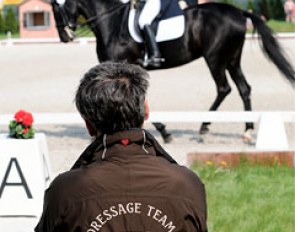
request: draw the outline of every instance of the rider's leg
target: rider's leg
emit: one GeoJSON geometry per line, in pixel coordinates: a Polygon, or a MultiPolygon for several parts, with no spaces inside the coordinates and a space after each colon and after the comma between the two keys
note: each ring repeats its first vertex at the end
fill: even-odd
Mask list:
{"type": "Polygon", "coordinates": [[[152,23],[155,19],[160,13],[161,9],[161,0],[143,0],[143,4],[144,4],[142,11],[140,13],[139,19],[138,23],[141,30],[142,30],[145,25],[151,25],[152,23]]]}
{"type": "Polygon", "coordinates": [[[159,67],[161,64],[161,60],[162,60],[160,51],[158,45],[156,41],[154,32],[153,31],[150,26],[151,25],[145,25],[143,29],[144,35],[145,38],[148,51],[149,60],[148,65],[154,66],[155,67],[159,67]]]}

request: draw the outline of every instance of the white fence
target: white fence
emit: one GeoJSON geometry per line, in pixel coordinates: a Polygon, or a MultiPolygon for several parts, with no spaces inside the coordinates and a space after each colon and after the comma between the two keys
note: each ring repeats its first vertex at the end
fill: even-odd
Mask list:
{"type": "MultiPolygon", "coordinates": [[[[256,149],[263,150],[289,150],[288,140],[285,129],[284,122],[295,122],[295,111],[286,111],[284,112],[151,112],[150,115],[149,122],[158,122],[167,123],[171,122],[182,123],[210,122],[227,123],[236,122],[234,123],[250,122],[259,123],[256,142],[256,149]]],[[[34,113],[34,124],[82,124],[83,120],[78,113],[34,113]]],[[[8,125],[9,121],[13,119],[13,115],[0,115],[0,125],[8,125]]]]}

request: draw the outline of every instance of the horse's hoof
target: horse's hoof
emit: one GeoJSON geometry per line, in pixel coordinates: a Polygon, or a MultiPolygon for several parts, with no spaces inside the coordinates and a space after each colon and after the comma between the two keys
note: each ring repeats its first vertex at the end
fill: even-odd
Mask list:
{"type": "Polygon", "coordinates": [[[252,141],[253,139],[252,134],[252,130],[250,129],[248,130],[247,130],[244,132],[242,137],[243,141],[248,143],[252,141]]]}
{"type": "Polygon", "coordinates": [[[200,136],[197,138],[197,142],[200,143],[204,144],[205,142],[204,136],[200,136]]]}
{"type": "Polygon", "coordinates": [[[204,135],[204,134],[208,134],[209,132],[209,128],[206,126],[202,126],[199,131],[199,134],[204,135]]]}
{"type": "Polygon", "coordinates": [[[164,143],[171,143],[173,139],[172,135],[171,134],[167,134],[163,139],[164,139],[164,143]]]}

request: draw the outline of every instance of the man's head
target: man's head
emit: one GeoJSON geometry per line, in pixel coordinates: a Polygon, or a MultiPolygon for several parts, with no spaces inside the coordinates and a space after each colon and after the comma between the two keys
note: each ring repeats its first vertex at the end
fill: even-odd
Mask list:
{"type": "Polygon", "coordinates": [[[81,115],[84,119],[91,135],[96,135],[99,133],[111,134],[117,131],[127,130],[131,128],[140,128],[145,120],[148,116],[148,105],[145,101],[148,85],[148,76],[147,72],[138,66],[125,63],[114,63],[107,62],[98,65],[90,69],[84,76],[80,82],[75,98],[76,106],[81,115]]]}

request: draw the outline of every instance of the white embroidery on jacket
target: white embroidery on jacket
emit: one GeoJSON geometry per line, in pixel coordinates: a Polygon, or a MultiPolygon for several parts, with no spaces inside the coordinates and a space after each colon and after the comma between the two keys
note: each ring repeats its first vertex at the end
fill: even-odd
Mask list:
{"type": "Polygon", "coordinates": [[[89,227],[86,232],[100,232],[103,227],[106,224],[115,218],[119,216],[125,215],[128,214],[135,214],[145,216],[152,219],[153,220],[158,223],[169,232],[173,232],[176,227],[174,223],[170,220],[168,220],[168,216],[161,210],[151,205],[144,205],[140,202],[127,202],[129,203],[122,204],[120,203],[116,205],[111,206],[107,209],[102,210],[95,218],[95,219],[91,221],[89,227]]]}

